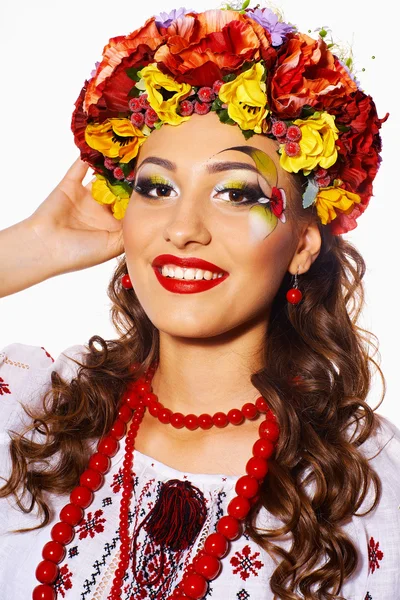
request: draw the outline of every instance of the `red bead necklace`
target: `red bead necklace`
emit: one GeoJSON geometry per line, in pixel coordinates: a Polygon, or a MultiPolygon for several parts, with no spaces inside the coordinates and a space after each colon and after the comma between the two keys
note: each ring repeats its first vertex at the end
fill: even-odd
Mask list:
{"type": "Polygon", "coordinates": [[[229,551],[230,541],[237,539],[243,532],[241,521],[245,519],[253,503],[257,502],[259,488],[268,471],[267,459],[273,454],[279,435],[279,427],[275,416],[261,395],[255,403],[246,403],[241,410],[233,409],[226,414],[219,411],[213,415],[203,414],[199,416],[191,414],[174,413],[162,405],[151,389],[151,381],[158,364],[153,364],[143,376],[129,386],[122,399],[117,418],[107,435],[98,442],[96,451],[90,458],[87,469],[81,475],[79,485],[72,490],[69,503],[60,511],[60,521],[51,528],[51,540],[45,544],[42,553],[43,558],[36,570],[36,577],[40,583],[33,591],[32,600],[56,600],[57,594],[54,585],[59,573],[58,563],[65,559],[67,545],[71,542],[75,534],[75,528],[84,517],[84,510],[93,502],[94,494],[104,484],[104,476],[111,468],[111,458],[117,454],[120,440],[125,436],[129,420],[130,424],[125,443],[125,453],[123,463],[123,488],[120,506],[120,556],[108,600],[120,600],[124,576],[129,564],[129,552],[131,540],[129,533],[129,511],[133,489],[132,469],[135,440],[146,409],[163,423],[169,423],[177,428],[186,427],[192,431],[198,427],[208,430],[211,426],[224,427],[229,423],[239,425],[246,419],[254,419],[261,413],[266,415],[259,427],[260,438],[254,443],[252,455],[246,466],[246,474],[237,480],[235,490],[237,494],[228,504],[228,514],[218,520],[215,533],[210,534],[205,540],[203,549],[198,552],[183,574],[181,581],[167,600],[202,600],[208,591],[208,583],[219,575],[221,568],[221,560],[229,551]]]}

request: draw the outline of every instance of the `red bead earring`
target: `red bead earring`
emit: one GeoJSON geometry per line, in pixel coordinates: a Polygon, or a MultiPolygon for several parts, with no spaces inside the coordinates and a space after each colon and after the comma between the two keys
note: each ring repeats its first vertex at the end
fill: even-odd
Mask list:
{"type": "Polygon", "coordinates": [[[288,302],[294,305],[296,305],[301,301],[303,296],[302,292],[298,289],[298,271],[294,276],[294,287],[293,287],[287,291],[286,296],[288,302]]]}
{"type": "Polygon", "coordinates": [[[133,288],[130,278],[128,274],[126,274],[121,277],[121,283],[124,288],[128,290],[133,288]]]}

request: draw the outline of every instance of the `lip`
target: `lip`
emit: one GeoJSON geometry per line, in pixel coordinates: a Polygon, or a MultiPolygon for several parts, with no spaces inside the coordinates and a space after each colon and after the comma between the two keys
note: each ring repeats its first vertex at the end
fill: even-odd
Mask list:
{"type": "Polygon", "coordinates": [[[227,274],[227,272],[223,269],[212,263],[199,258],[192,257],[182,258],[169,254],[163,254],[158,256],[153,260],[152,265],[154,267],[161,267],[166,264],[173,264],[182,268],[194,268],[212,271],[214,272],[227,274]]]}
{"type": "Polygon", "coordinates": [[[222,277],[209,280],[180,280],[163,276],[160,272],[157,266],[153,266],[153,269],[158,280],[163,287],[170,292],[182,294],[197,293],[206,291],[216,286],[224,281],[230,274],[226,273],[222,277]]]}

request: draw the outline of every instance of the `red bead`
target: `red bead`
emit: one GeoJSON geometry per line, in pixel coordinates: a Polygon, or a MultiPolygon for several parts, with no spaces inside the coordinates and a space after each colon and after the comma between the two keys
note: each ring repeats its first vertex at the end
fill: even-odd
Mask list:
{"type": "Polygon", "coordinates": [[[51,561],[55,563],[58,563],[65,559],[66,551],[64,545],[59,542],[50,541],[45,544],[42,551],[42,555],[43,559],[51,561]]]}
{"type": "Polygon", "coordinates": [[[259,482],[255,478],[245,475],[238,479],[235,486],[235,490],[238,495],[247,498],[251,498],[257,494],[259,490],[259,482]]]}
{"type": "Polygon", "coordinates": [[[237,425],[241,424],[244,420],[244,416],[242,412],[238,409],[231,409],[227,414],[228,419],[231,424],[237,425]]]}
{"type": "Polygon", "coordinates": [[[222,558],[227,553],[229,546],[227,539],[221,534],[216,532],[211,534],[206,538],[204,546],[204,550],[209,554],[217,557],[218,558],[222,558]]]}
{"type": "Polygon", "coordinates": [[[82,519],[84,514],[83,508],[75,504],[70,503],[63,507],[63,508],[60,512],[60,520],[74,526],[78,525],[82,519]]]}
{"type": "Polygon", "coordinates": [[[123,420],[117,419],[111,428],[109,434],[113,437],[118,440],[122,439],[125,435],[126,431],[126,424],[123,420]]]}
{"type": "Polygon", "coordinates": [[[118,411],[118,415],[119,419],[126,423],[128,423],[130,420],[132,416],[132,411],[131,409],[127,404],[123,404],[119,409],[118,411]]]}
{"type": "Polygon", "coordinates": [[[213,422],[216,427],[221,428],[225,427],[228,423],[228,418],[226,414],[222,412],[218,412],[214,414],[212,418],[213,422]]]}
{"type": "Polygon", "coordinates": [[[249,459],[249,460],[246,466],[246,470],[247,474],[259,480],[264,478],[268,471],[268,466],[266,460],[259,457],[253,457],[249,459]]]}
{"type": "Polygon", "coordinates": [[[199,425],[201,429],[206,430],[210,429],[213,425],[213,420],[210,414],[204,413],[198,417],[198,419],[199,425]]]}
{"type": "Polygon", "coordinates": [[[246,517],[249,511],[251,506],[249,501],[247,498],[240,496],[236,496],[229,502],[227,510],[229,515],[235,518],[242,520],[246,517]]]}
{"type": "Polygon", "coordinates": [[[189,430],[193,430],[197,429],[199,425],[198,422],[198,417],[193,414],[189,414],[185,416],[184,421],[185,427],[189,429],[189,430]]]}
{"type": "Polygon", "coordinates": [[[55,591],[53,587],[48,585],[39,585],[34,588],[32,596],[32,600],[56,600],[57,596],[55,591]]]}
{"type": "Polygon", "coordinates": [[[154,403],[160,404],[159,403],[158,397],[153,393],[151,392],[146,393],[148,394],[144,394],[142,399],[143,401],[144,406],[148,406],[147,407],[154,403]]]}
{"type": "Polygon", "coordinates": [[[117,440],[111,436],[107,436],[99,441],[97,448],[99,452],[105,454],[106,456],[113,457],[115,456],[119,448],[119,444],[117,440]]]}
{"type": "Polygon", "coordinates": [[[190,598],[195,600],[199,600],[204,597],[207,592],[208,588],[208,584],[206,580],[200,575],[196,573],[189,575],[187,579],[183,583],[183,589],[185,594],[190,598]]]}
{"type": "Polygon", "coordinates": [[[36,569],[36,577],[38,581],[45,584],[49,584],[53,583],[56,579],[58,575],[58,571],[59,571],[58,567],[55,563],[48,560],[44,560],[39,563],[36,569]]]}
{"type": "Polygon", "coordinates": [[[253,446],[253,455],[256,457],[267,459],[273,454],[274,448],[274,444],[270,441],[266,439],[258,439],[253,446]]]}
{"type": "Polygon", "coordinates": [[[163,407],[161,404],[157,403],[153,403],[149,406],[148,410],[150,414],[154,417],[158,417],[159,409],[160,411],[163,407]]]}
{"type": "Polygon", "coordinates": [[[126,398],[126,406],[131,409],[133,409],[133,410],[137,408],[141,401],[140,399],[135,392],[132,391],[126,398]]]}
{"type": "Polygon", "coordinates": [[[82,486],[78,486],[70,493],[70,499],[72,503],[82,507],[83,508],[87,508],[91,503],[93,499],[93,492],[89,488],[82,486]]]}
{"type": "Polygon", "coordinates": [[[128,274],[125,274],[125,275],[121,277],[121,282],[122,286],[126,289],[132,289],[133,286],[132,285],[130,278],[128,274]]]}
{"type": "Polygon", "coordinates": [[[233,540],[240,536],[241,530],[241,525],[239,521],[235,518],[229,515],[226,515],[219,519],[217,523],[217,532],[219,533],[229,540],[233,540]]]}
{"type": "Polygon", "coordinates": [[[183,428],[184,426],[184,416],[181,412],[176,412],[171,415],[171,417],[170,421],[171,425],[178,429],[183,428]]]}
{"type": "MultiPolygon", "coordinates": [[[[150,390],[149,389],[149,384],[141,380],[138,380],[138,382],[136,382],[135,390],[137,391],[138,395],[144,397],[144,396],[149,394],[150,390]]],[[[154,393],[153,396],[155,396],[154,393]]]]}
{"type": "Polygon", "coordinates": [[[286,296],[287,300],[292,304],[294,305],[298,304],[301,300],[303,296],[301,291],[297,288],[291,288],[291,289],[287,291],[286,296]]]}
{"type": "Polygon", "coordinates": [[[272,421],[263,421],[259,427],[259,433],[261,438],[265,438],[272,442],[276,442],[278,440],[280,431],[277,423],[272,421]]]}
{"type": "Polygon", "coordinates": [[[255,404],[258,409],[261,413],[266,413],[269,408],[268,404],[262,396],[261,396],[256,400],[255,404]]]}
{"type": "Polygon", "coordinates": [[[221,561],[214,556],[206,554],[198,559],[196,562],[195,569],[196,573],[203,576],[208,581],[215,579],[219,575],[221,568],[221,561]]]}
{"type": "Polygon", "coordinates": [[[51,532],[51,536],[52,540],[60,543],[66,545],[70,543],[74,537],[75,533],[73,527],[69,524],[65,522],[58,522],[52,527],[51,532]]]}
{"type": "Polygon", "coordinates": [[[253,419],[257,417],[258,415],[258,410],[255,404],[253,403],[247,403],[243,405],[242,410],[243,415],[248,419],[253,419]]]}
{"type": "Polygon", "coordinates": [[[88,487],[91,491],[97,491],[103,485],[104,479],[103,475],[97,471],[92,469],[87,469],[81,474],[80,479],[80,485],[88,487]]]}
{"type": "Polygon", "coordinates": [[[109,470],[111,465],[111,461],[109,457],[103,454],[96,452],[90,458],[88,464],[89,468],[96,470],[103,474],[105,474],[109,470]]]}
{"type": "Polygon", "coordinates": [[[171,420],[172,411],[171,410],[167,408],[164,408],[158,412],[158,418],[161,423],[165,424],[169,424],[171,420]]]}

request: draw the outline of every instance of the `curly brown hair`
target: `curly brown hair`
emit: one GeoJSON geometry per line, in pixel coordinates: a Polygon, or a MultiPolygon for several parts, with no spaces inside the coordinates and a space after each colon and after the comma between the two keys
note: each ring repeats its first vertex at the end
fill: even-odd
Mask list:
{"type": "MultiPolygon", "coordinates": [[[[381,369],[373,357],[378,351],[376,336],[356,325],[364,302],[363,278],[366,264],[353,245],[319,225],[322,239],[321,251],[309,271],[302,275],[303,301],[295,307],[288,305],[284,295],[290,284],[290,274],[286,273],[272,307],[265,344],[264,367],[251,375],[251,382],[268,402],[277,417],[281,431],[276,453],[270,461],[269,475],[262,484],[260,497],[246,519],[247,531],[253,540],[271,554],[281,559],[270,579],[270,586],[277,599],[289,600],[344,599],[339,594],[344,581],[355,571],[358,561],[356,548],[341,527],[362,505],[372,483],[375,492],[373,505],[364,514],[371,512],[379,504],[382,482],[358,447],[374,433],[380,419],[366,401],[371,384],[372,364],[376,367],[383,381],[382,401],[385,394],[385,382],[381,369]],[[262,530],[256,527],[256,516],[262,507],[281,520],[284,526],[274,530],[262,530]],[[274,544],[275,538],[292,533],[293,542],[289,552],[274,544]],[[323,567],[315,568],[323,552],[328,557],[323,567]],[[312,481],[315,492],[311,495],[305,489],[312,481]],[[348,435],[348,428],[355,424],[352,439],[348,435]]],[[[128,383],[139,376],[159,357],[159,332],[146,315],[133,290],[125,290],[119,280],[127,272],[126,261],[122,256],[110,281],[108,293],[112,302],[111,317],[119,335],[118,339],[106,340],[96,335],[90,339],[76,375],[71,381],[64,381],[56,371],[52,371],[51,386],[43,399],[43,409],[39,412],[25,408],[32,420],[31,426],[21,433],[12,432],[10,447],[12,466],[11,476],[0,491],[0,497],[13,495],[19,508],[28,514],[36,506],[41,523],[28,531],[45,526],[53,515],[44,493],[68,493],[76,485],[92,451],[92,443],[112,427],[120,400],[128,383]],[[134,376],[130,367],[134,361],[142,365],[134,376]]]]}

